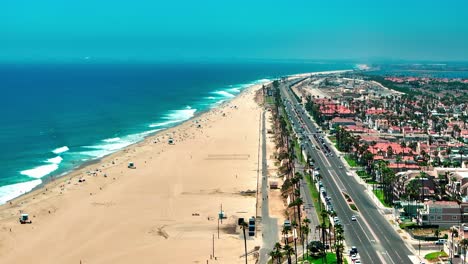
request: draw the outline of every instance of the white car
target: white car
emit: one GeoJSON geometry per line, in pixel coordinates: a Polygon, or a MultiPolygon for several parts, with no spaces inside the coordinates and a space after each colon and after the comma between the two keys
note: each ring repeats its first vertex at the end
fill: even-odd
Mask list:
{"type": "Polygon", "coordinates": [[[356,221],[357,220],[356,216],[353,215],[351,218],[351,221],[356,221]]]}

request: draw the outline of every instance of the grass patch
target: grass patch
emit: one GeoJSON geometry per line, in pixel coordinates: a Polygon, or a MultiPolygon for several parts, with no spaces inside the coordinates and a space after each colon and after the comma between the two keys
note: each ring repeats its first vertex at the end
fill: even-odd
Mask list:
{"type": "MultiPolygon", "coordinates": [[[[327,253],[326,256],[326,261],[322,262],[322,257],[313,257],[309,256],[309,257],[305,259],[308,260],[310,264],[320,264],[325,263],[332,264],[336,264],[337,262],[335,253],[327,253]]],[[[298,261],[298,263],[303,263],[303,259],[302,261],[298,261]]],[[[346,261],[345,259],[345,263],[347,263],[346,261]]]]}
{"type": "MultiPolygon", "coordinates": [[[[306,174],[304,176],[305,180],[306,178],[307,185],[309,189],[310,193],[312,197],[313,204],[319,219],[320,224],[322,224],[322,217],[320,217],[320,212],[321,214],[320,208],[325,208],[323,204],[321,202],[319,193],[315,185],[311,182],[310,175],[306,174]]],[[[325,219],[325,223],[328,227],[329,223],[329,219],[327,216],[325,219]]]]}
{"type": "Polygon", "coordinates": [[[351,203],[350,205],[349,203],[350,208],[355,211],[359,211],[358,210],[355,204],[351,203]]]}
{"type": "Polygon", "coordinates": [[[387,204],[384,200],[384,195],[382,190],[373,190],[373,191],[375,195],[379,200],[385,207],[391,207],[391,205],[387,204]]]}
{"type": "Polygon", "coordinates": [[[266,96],[265,98],[265,102],[268,104],[274,105],[275,103],[274,97],[272,96],[266,96]]]}
{"type": "Polygon", "coordinates": [[[330,136],[328,137],[329,139],[335,147],[337,150],[338,148],[337,141],[335,136],[330,136]]]}
{"type": "Polygon", "coordinates": [[[411,222],[407,221],[409,222],[403,222],[399,224],[399,226],[401,229],[405,229],[406,227],[415,226],[416,224],[415,222],[411,222]]]}
{"type": "Polygon", "coordinates": [[[429,253],[424,256],[424,258],[430,261],[434,261],[439,259],[439,257],[448,257],[447,253],[446,253],[443,251],[439,251],[435,252],[429,253]]]}
{"type": "Polygon", "coordinates": [[[357,167],[358,166],[355,160],[348,155],[347,155],[344,157],[347,162],[349,165],[349,166],[353,167],[357,167]]]}
{"type": "Polygon", "coordinates": [[[366,171],[362,170],[358,170],[357,172],[356,170],[357,175],[362,178],[364,179],[371,178],[371,174],[370,176],[366,171]]]}

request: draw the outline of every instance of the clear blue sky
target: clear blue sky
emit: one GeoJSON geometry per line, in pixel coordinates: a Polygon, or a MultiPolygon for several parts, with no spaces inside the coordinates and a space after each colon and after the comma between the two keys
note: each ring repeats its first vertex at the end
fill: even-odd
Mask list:
{"type": "Polygon", "coordinates": [[[292,0],[288,1],[238,0],[197,0],[172,1],[149,0],[7,0],[0,3],[0,61],[73,61],[88,57],[94,60],[202,60],[259,59],[354,59],[363,60],[379,58],[415,60],[468,60],[468,1],[464,0],[342,0],[292,0]]]}

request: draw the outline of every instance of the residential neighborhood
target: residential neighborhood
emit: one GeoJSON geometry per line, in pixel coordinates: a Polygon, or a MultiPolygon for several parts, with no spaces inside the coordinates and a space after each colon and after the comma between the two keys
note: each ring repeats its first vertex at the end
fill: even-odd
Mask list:
{"type": "Polygon", "coordinates": [[[383,206],[394,210],[395,222],[405,229],[410,226],[414,230],[428,230],[433,233],[424,237],[416,235],[416,231],[408,231],[410,235],[423,241],[424,246],[444,236],[444,247],[449,259],[460,256],[464,251],[462,246],[465,232],[468,228],[468,113],[467,98],[468,80],[464,79],[405,77],[385,77],[354,73],[349,73],[314,76],[291,87],[316,123],[320,125],[329,140],[355,173],[366,183],[383,206]]]}

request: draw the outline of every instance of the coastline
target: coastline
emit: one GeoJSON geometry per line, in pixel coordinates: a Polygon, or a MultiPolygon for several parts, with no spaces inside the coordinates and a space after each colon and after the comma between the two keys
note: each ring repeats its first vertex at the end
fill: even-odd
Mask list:
{"type": "MultiPolygon", "coordinates": [[[[124,150],[145,141],[148,138],[163,132],[185,124],[187,122],[194,120],[198,117],[215,109],[220,108],[225,104],[242,94],[242,92],[251,87],[257,85],[261,85],[271,83],[271,79],[261,78],[253,81],[232,85],[234,86],[245,87],[241,89],[237,88],[229,88],[237,90],[236,92],[229,91],[229,97],[218,98],[218,101],[206,108],[194,112],[193,116],[183,120],[168,121],[170,123],[175,123],[166,127],[166,123],[159,128],[153,129],[159,126],[160,123],[156,123],[156,125],[148,123],[148,130],[139,131],[133,134],[119,136],[123,138],[134,135],[144,135],[141,139],[126,146],[109,153],[102,156],[91,158],[83,162],[78,165],[61,172],[52,172],[48,175],[35,179],[31,177],[30,181],[15,183],[10,185],[0,186],[0,187],[6,187],[18,184],[25,184],[37,181],[42,181],[27,191],[20,190],[16,191],[15,197],[10,199],[0,199],[0,206],[37,190],[39,190],[51,182],[53,182],[84,168],[99,163],[104,159],[116,153],[124,150]]],[[[223,89],[219,90],[216,90],[212,93],[226,93],[223,89]]],[[[65,146],[68,149],[63,152],[68,152],[69,148],[65,146]]],[[[160,121],[163,123],[167,121],[160,121]]]]}
{"type": "Polygon", "coordinates": [[[53,174],[39,179],[43,181],[31,190],[12,199],[7,201],[3,204],[0,204],[0,212],[4,205],[10,204],[19,200],[24,196],[33,195],[34,192],[40,192],[51,184],[56,183],[58,181],[65,182],[64,178],[68,176],[72,179],[77,176],[76,173],[82,173],[82,171],[93,166],[106,162],[113,157],[119,155],[119,153],[123,152],[133,147],[137,147],[141,144],[147,144],[144,142],[151,139],[151,138],[160,136],[165,132],[167,133],[180,127],[185,126],[200,117],[211,112],[221,109],[231,101],[240,96],[249,89],[261,85],[267,85],[272,83],[272,80],[264,83],[252,85],[240,91],[235,97],[223,100],[223,102],[214,107],[205,109],[199,112],[194,114],[194,116],[171,127],[163,128],[145,135],[141,141],[136,142],[116,151],[97,158],[86,161],[70,170],[57,175],[53,174]]]}
{"type": "MultiPolygon", "coordinates": [[[[137,255],[146,256],[141,263],[155,263],[149,259],[155,254],[149,247],[162,247],[156,253],[166,251],[175,246],[192,246],[193,250],[177,256],[165,256],[165,261],[194,261],[203,262],[209,258],[211,233],[216,233],[215,217],[221,203],[229,216],[221,232],[222,245],[218,245],[218,256],[223,256],[221,263],[238,263],[243,243],[233,222],[239,215],[245,218],[254,215],[256,198],[238,194],[243,191],[255,189],[258,148],[258,120],[261,109],[254,101],[255,92],[261,88],[261,84],[248,87],[232,99],[172,127],[147,136],[141,141],[94,161],[15,199],[0,207],[0,245],[3,249],[0,257],[7,263],[50,263],[51,257],[60,258],[62,263],[81,260],[81,254],[87,263],[127,263],[137,255]],[[33,225],[18,225],[19,212],[30,213],[33,225]],[[43,239],[51,237],[55,239],[44,239],[49,243],[61,245],[55,249],[56,253],[45,256],[40,254],[52,244],[43,245],[43,239]],[[135,162],[136,170],[126,168],[128,162],[135,162]],[[175,140],[175,145],[169,145],[167,141],[170,136],[175,140]],[[93,243],[92,248],[84,247],[82,243],[93,243]],[[25,251],[31,252],[27,257],[21,253],[25,251]],[[17,244],[25,245],[18,249],[17,244]],[[109,243],[102,246],[98,243],[109,243]],[[141,240],[144,245],[137,244],[141,240]]],[[[258,239],[249,239],[250,246],[259,245],[258,239]]]]}
{"type": "MultiPolygon", "coordinates": [[[[179,122],[174,126],[158,129],[157,131],[149,133],[143,137],[143,139],[113,152],[100,157],[93,158],[82,163],[64,172],[58,174],[53,172],[49,175],[35,179],[41,181],[40,183],[29,190],[14,197],[0,204],[0,209],[3,204],[6,204],[32,192],[42,189],[48,184],[68,175],[70,175],[89,166],[90,167],[100,162],[104,159],[116,153],[145,141],[148,138],[181,125],[197,118],[198,117],[215,109],[220,108],[225,104],[234,99],[242,94],[242,92],[251,87],[257,85],[266,85],[272,82],[272,80],[264,78],[260,78],[260,79],[250,82],[250,85],[243,89],[237,94],[234,97],[223,99],[221,103],[215,106],[210,107],[197,112],[193,116],[186,120],[179,122]],[[258,82],[260,81],[267,81],[265,82],[258,82]]],[[[349,72],[354,70],[333,70],[331,71],[310,72],[288,75],[286,76],[296,78],[314,75],[349,72]]],[[[30,180],[32,181],[18,183],[20,184],[31,182],[36,180],[30,180]]],[[[149,132],[147,131],[141,131],[139,134],[149,132]]],[[[149,128],[152,128],[151,124],[149,128]]]]}

